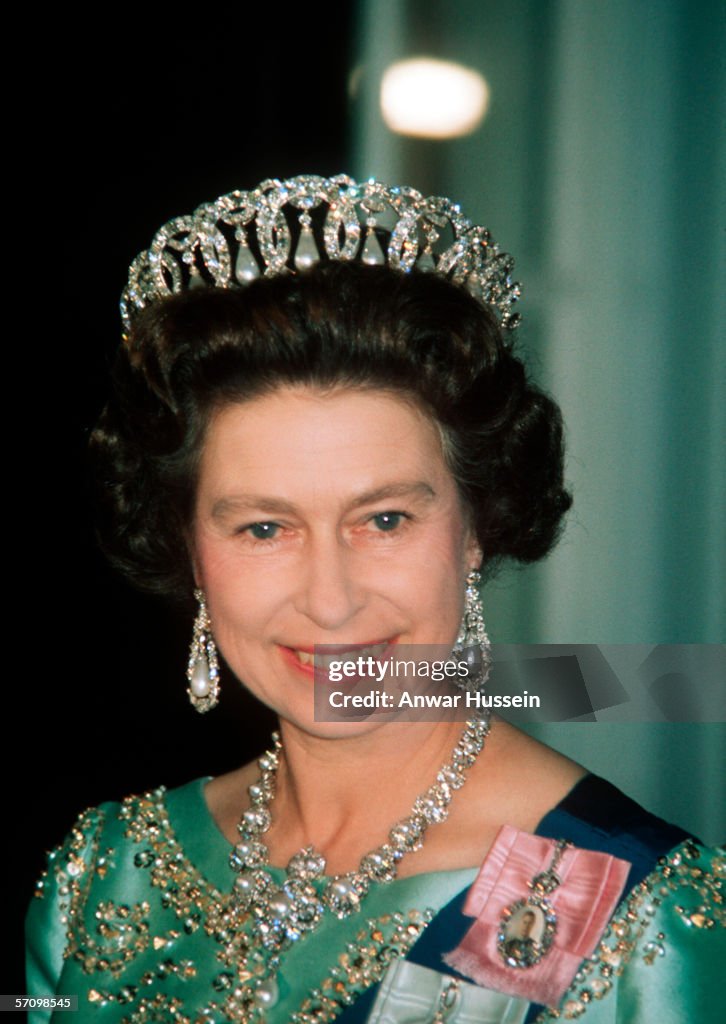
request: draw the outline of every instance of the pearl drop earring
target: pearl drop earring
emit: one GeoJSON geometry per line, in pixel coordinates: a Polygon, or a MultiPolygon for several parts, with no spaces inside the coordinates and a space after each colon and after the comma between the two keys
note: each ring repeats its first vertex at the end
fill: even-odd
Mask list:
{"type": "Polygon", "coordinates": [[[456,657],[467,662],[469,672],[465,684],[465,689],[473,691],[483,692],[489,676],[491,661],[491,644],[485,628],[482,603],[479,591],[481,576],[477,570],[471,570],[467,576],[466,583],[464,615],[459,635],[453,650],[456,657]]]}
{"type": "Polygon", "coordinates": [[[193,707],[200,713],[207,712],[217,705],[219,698],[219,669],[217,649],[212,635],[204,591],[196,588],[195,593],[199,606],[193,629],[193,634],[186,676],[188,681],[187,693],[193,707]]]}

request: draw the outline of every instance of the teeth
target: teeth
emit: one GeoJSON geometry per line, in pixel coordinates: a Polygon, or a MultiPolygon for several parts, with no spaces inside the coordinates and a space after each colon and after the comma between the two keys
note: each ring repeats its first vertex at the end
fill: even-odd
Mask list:
{"type": "Polygon", "coordinates": [[[348,651],[332,654],[312,653],[294,648],[294,653],[301,664],[310,665],[321,671],[329,671],[333,662],[357,661],[358,658],[379,657],[385,651],[386,642],[363,648],[355,648],[348,651]]]}
{"type": "Polygon", "coordinates": [[[326,672],[330,670],[331,663],[342,659],[337,655],[323,655],[318,653],[313,658],[311,655],[311,660],[314,664],[316,669],[326,672]]]}

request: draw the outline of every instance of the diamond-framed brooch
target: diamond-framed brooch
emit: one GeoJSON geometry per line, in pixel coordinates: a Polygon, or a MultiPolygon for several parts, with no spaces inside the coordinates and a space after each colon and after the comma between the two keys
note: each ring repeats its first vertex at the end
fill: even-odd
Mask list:
{"type": "Polygon", "coordinates": [[[506,966],[516,968],[527,968],[539,963],[548,952],[555,937],[557,926],[557,916],[549,900],[535,896],[521,899],[510,905],[503,911],[497,935],[497,948],[506,966]]]}
{"type": "Polygon", "coordinates": [[[517,969],[525,969],[537,965],[550,951],[557,931],[557,916],[549,896],[562,882],[556,871],[565,849],[571,843],[561,839],[555,846],[552,860],[547,870],[535,876],[528,884],[530,894],[510,904],[503,909],[497,932],[497,949],[505,965],[517,969]]]}

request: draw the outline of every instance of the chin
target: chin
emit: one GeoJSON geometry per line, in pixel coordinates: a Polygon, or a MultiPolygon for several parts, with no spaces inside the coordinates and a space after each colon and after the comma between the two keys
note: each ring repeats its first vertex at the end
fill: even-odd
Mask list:
{"type": "Polygon", "coordinates": [[[391,721],[390,717],[372,712],[364,715],[360,709],[340,709],[338,713],[339,717],[332,721],[319,721],[307,716],[303,717],[288,713],[284,708],[277,711],[281,724],[314,738],[327,740],[348,739],[374,733],[391,721]]]}

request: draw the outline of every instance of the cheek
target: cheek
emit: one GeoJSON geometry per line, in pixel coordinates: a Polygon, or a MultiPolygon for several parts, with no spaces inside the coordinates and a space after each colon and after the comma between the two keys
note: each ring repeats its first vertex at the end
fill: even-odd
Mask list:
{"type": "Polygon", "coordinates": [[[450,516],[436,526],[425,540],[422,568],[427,568],[434,573],[438,572],[453,581],[464,578],[472,563],[472,549],[476,546],[472,541],[472,534],[462,515],[452,511],[450,516]]]}
{"type": "Polygon", "coordinates": [[[195,536],[194,553],[193,561],[196,580],[211,600],[215,594],[232,586],[239,575],[234,572],[229,553],[214,539],[202,534],[195,536]]]}
{"type": "Polygon", "coordinates": [[[220,543],[216,538],[202,535],[196,538],[194,563],[197,582],[205,593],[215,635],[221,638],[226,631],[254,624],[264,602],[265,588],[265,573],[256,573],[252,579],[249,569],[241,565],[228,544],[220,543]]]}
{"type": "Polygon", "coordinates": [[[249,660],[269,639],[287,625],[291,612],[291,602],[296,580],[300,579],[299,566],[296,572],[293,558],[282,563],[273,556],[245,555],[227,538],[220,538],[202,532],[196,541],[196,567],[199,583],[206,595],[212,628],[217,644],[234,671],[243,679],[251,671],[249,660]]]}
{"type": "Polygon", "coordinates": [[[413,561],[408,570],[406,584],[409,596],[415,595],[415,600],[427,619],[437,620],[441,623],[459,621],[463,607],[465,582],[470,563],[469,547],[463,526],[456,524],[429,537],[418,558],[413,561]]]}

